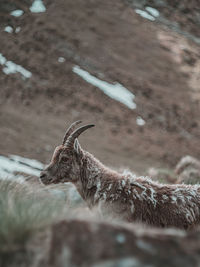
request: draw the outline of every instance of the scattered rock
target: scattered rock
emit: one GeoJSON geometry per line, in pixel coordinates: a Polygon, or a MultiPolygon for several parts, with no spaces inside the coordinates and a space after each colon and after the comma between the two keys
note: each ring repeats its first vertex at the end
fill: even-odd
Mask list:
{"type": "Polygon", "coordinates": [[[200,161],[197,159],[191,156],[185,156],[180,160],[175,169],[175,171],[178,176],[177,184],[178,183],[195,184],[200,183],[200,161]]]}
{"type": "Polygon", "coordinates": [[[178,163],[175,168],[175,171],[178,175],[182,173],[185,169],[193,167],[191,168],[199,169],[200,171],[200,161],[197,159],[191,156],[187,155],[188,156],[184,156],[178,163]]]}

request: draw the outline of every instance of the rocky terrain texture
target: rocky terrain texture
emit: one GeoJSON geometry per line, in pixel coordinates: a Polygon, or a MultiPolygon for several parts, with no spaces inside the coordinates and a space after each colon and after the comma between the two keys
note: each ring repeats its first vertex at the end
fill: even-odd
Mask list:
{"type": "MultiPolygon", "coordinates": [[[[80,140],[83,146],[106,164],[116,167],[125,166],[142,173],[147,167],[174,166],[182,156],[189,154],[199,158],[199,123],[200,101],[199,84],[200,49],[198,44],[156,20],[152,22],[135,13],[137,1],[110,0],[106,1],[81,1],[61,0],[54,2],[49,0],[44,2],[47,12],[39,13],[32,13],[29,9],[32,1],[26,1],[1,1],[0,7],[1,13],[1,33],[0,37],[1,49],[0,53],[7,59],[19,64],[32,73],[31,78],[25,78],[19,73],[7,75],[2,71],[0,72],[1,104],[0,121],[1,125],[0,134],[0,150],[2,154],[12,153],[48,162],[55,145],[59,144],[66,128],[71,122],[78,119],[96,124],[96,128],[92,133],[88,133],[80,140]],[[132,110],[120,103],[110,98],[97,88],[85,81],[72,70],[77,65],[95,76],[110,83],[119,82],[135,95],[136,109],[132,110]],[[11,16],[10,12],[16,9],[20,9],[24,11],[23,15],[18,17],[11,16]],[[8,25],[15,29],[20,26],[20,31],[11,33],[5,32],[4,28],[8,25]],[[137,125],[136,120],[139,115],[146,122],[144,126],[137,125]],[[59,62],[59,58],[64,58],[65,62],[59,62]]],[[[184,13],[177,3],[164,1],[166,7],[158,7],[157,1],[142,1],[147,4],[159,8],[161,16],[171,19],[166,10],[174,10],[174,21],[180,24],[184,13]]],[[[199,14],[196,3],[190,2],[189,13],[184,15],[187,27],[182,29],[193,35],[199,30],[198,24],[190,20],[191,12],[199,14]]]]}
{"type": "MultiPolygon", "coordinates": [[[[61,143],[65,130],[71,122],[80,119],[87,123],[94,123],[96,127],[80,138],[81,145],[104,163],[117,169],[126,167],[139,174],[145,174],[147,169],[154,167],[149,174],[157,179],[162,175],[169,182],[175,182],[178,174],[179,182],[194,183],[198,182],[200,152],[199,148],[200,132],[200,13],[198,0],[189,1],[153,0],[59,0],[55,1],[47,0],[43,2],[46,8],[45,12],[34,13],[30,10],[33,0],[1,0],[0,6],[0,155],[14,154],[48,163],[55,146],[61,143]],[[101,80],[111,83],[120,83],[135,95],[136,109],[131,109],[104,94],[101,90],[83,79],[72,70],[76,65],[101,80]],[[173,169],[184,155],[190,155],[190,160],[196,163],[177,173],[162,172],[166,168],[173,169]],[[10,60],[28,70],[25,77],[20,69],[9,74],[5,68],[10,60]],[[140,16],[141,11],[147,11],[149,7],[155,8],[160,14],[151,20],[140,16]],[[23,14],[17,17],[10,14],[16,10],[22,10],[23,14]],[[141,125],[136,122],[141,117],[145,123],[141,125]]],[[[97,220],[88,214],[88,219],[70,219],[48,227],[45,231],[41,231],[24,247],[1,252],[0,266],[97,266],[200,266],[200,248],[199,229],[193,232],[186,232],[173,229],[162,230],[145,228],[140,225],[125,225],[97,220]]],[[[85,213],[75,209],[74,213],[85,213]]]]}
{"type": "Polygon", "coordinates": [[[199,249],[200,241],[199,230],[188,233],[178,230],[168,229],[164,230],[152,229],[145,229],[138,225],[132,226],[115,224],[115,225],[104,222],[102,223],[80,219],[71,219],[73,220],[64,221],[54,225],[44,233],[37,236],[37,240],[31,240],[25,251],[13,252],[11,258],[3,257],[1,259],[2,266],[35,266],[54,267],[75,266],[113,267],[117,266],[124,267],[163,266],[170,266],[174,267],[183,266],[199,266],[200,262],[199,249]]]}

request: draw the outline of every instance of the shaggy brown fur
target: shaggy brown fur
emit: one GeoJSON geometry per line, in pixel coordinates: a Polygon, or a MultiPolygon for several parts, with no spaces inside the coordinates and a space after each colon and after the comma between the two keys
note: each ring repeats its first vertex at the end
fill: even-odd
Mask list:
{"type": "Polygon", "coordinates": [[[116,217],[131,222],[141,222],[160,227],[167,227],[171,226],[186,229],[191,228],[200,223],[200,185],[187,185],[179,184],[173,185],[159,184],[146,177],[137,177],[130,173],[120,174],[106,167],[89,153],[82,149],[76,138],[83,131],[93,126],[82,126],[77,130],[71,133],[67,139],[66,143],[56,148],[50,164],[41,174],[40,179],[45,184],[69,182],[74,183],[83,199],[86,201],[89,207],[97,206],[103,214],[111,214],[116,217]]]}

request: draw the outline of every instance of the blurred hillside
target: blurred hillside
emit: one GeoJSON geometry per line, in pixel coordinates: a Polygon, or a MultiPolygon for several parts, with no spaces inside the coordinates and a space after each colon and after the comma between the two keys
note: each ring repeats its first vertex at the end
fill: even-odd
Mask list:
{"type": "Polygon", "coordinates": [[[147,167],[175,166],[179,159],[186,154],[200,158],[199,144],[200,132],[200,88],[199,84],[200,74],[200,13],[197,1],[167,1],[99,0],[76,1],[68,0],[47,0],[43,2],[45,9],[39,12],[30,11],[33,1],[25,0],[6,1],[0,0],[0,88],[1,92],[0,103],[0,154],[15,154],[48,162],[56,145],[60,144],[66,128],[70,123],[81,118],[85,123],[92,122],[97,126],[79,139],[83,148],[87,149],[106,164],[116,167],[125,166],[142,173],[147,167]],[[135,95],[136,108],[132,109],[110,97],[97,87],[86,81],[73,70],[77,66],[99,79],[113,84],[118,82],[135,95]],[[22,15],[16,16],[15,10],[23,10],[22,15]],[[152,19],[140,16],[146,12],[152,19]]]}
{"type": "Polygon", "coordinates": [[[200,130],[200,10],[199,0],[75,0],[0,0],[0,160],[0,213],[3,218],[0,222],[0,266],[8,267],[46,266],[50,267],[77,266],[166,266],[200,266],[199,252],[200,240],[199,228],[188,232],[176,229],[164,229],[150,228],[141,224],[130,224],[109,218],[102,217],[100,210],[90,211],[72,184],[42,186],[38,179],[41,170],[49,160],[56,145],[60,144],[66,128],[74,121],[80,119],[85,123],[93,123],[97,126],[80,137],[81,146],[92,153],[105,164],[121,170],[126,167],[136,173],[148,175],[158,182],[195,184],[200,182],[200,152],[199,148],[200,130]]]}

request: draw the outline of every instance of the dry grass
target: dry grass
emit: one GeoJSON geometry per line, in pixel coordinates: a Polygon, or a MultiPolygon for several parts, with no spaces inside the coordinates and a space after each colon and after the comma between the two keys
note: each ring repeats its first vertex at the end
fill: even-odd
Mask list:
{"type": "Polygon", "coordinates": [[[24,246],[29,238],[38,230],[44,228],[53,223],[59,220],[65,214],[64,210],[66,206],[65,200],[57,197],[47,192],[45,189],[41,188],[33,187],[8,180],[0,180],[0,254],[9,251],[16,250],[24,246]]]}

